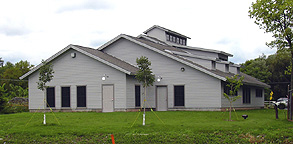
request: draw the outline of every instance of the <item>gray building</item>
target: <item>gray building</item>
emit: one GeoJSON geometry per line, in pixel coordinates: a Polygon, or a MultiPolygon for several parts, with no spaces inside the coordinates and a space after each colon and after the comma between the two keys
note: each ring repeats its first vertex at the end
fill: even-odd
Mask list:
{"type": "MultiPolygon", "coordinates": [[[[28,79],[29,87],[29,109],[32,111],[44,108],[44,97],[51,108],[57,111],[99,111],[103,112],[124,111],[130,111],[139,109],[143,103],[143,87],[135,78],[135,74],[138,69],[136,65],[136,58],[146,56],[152,63],[151,68],[156,77],[156,81],[153,86],[147,88],[147,106],[156,109],[157,111],[180,110],[220,110],[229,107],[229,103],[223,96],[225,89],[226,76],[232,76],[236,74],[244,76],[243,85],[237,93],[243,97],[235,102],[233,106],[237,108],[260,108],[264,106],[264,88],[269,86],[252,77],[240,72],[240,66],[229,61],[229,57],[234,56],[226,52],[189,46],[187,46],[187,40],[190,38],[177,32],[155,25],[147,30],[142,34],[136,37],[122,34],[118,36],[96,49],[74,45],[70,45],[60,51],[45,61],[52,63],[55,72],[53,80],[49,83],[45,95],[41,90],[37,89],[37,84],[39,73],[40,64],[23,76],[19,79],[28,79]]],[[[45,109],[50,109],[46,104],[45,109]]]]}

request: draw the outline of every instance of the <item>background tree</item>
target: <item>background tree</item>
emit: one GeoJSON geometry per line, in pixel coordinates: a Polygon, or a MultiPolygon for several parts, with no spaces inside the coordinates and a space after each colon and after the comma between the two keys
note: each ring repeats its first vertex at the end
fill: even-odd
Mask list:
{"type": "Polygon", "coordinates": [[[276,100],[281,97],[286,97],[286,96],[288,93],[288,86],[290,83],[290,79],[291,81],[290,75],[286,75],[285,72],[287,67],[290,66],[291,56],[290,51],[283,49],[285,50],[278,50],[276,54],[270,55],[267,59],[267,63],[269,70],[272,74],[270,78],[270,80],[271,90],[274,92],[273,99],[276,100]]]}
{"type": "MultiPolygon", "coordinates": [[[[255,18],[255,22],[258,26],[259,24],[260,29],[264,29],[266,33],[272,33],[275,40],[272,41],[268,43],[266,43],[269,47],[273,48],[275,47],[279,49],[287,49],[290,51],[291,55],[291,64],[293,64],[293,48],[292,44],[293,38],[293,33],[292,29],[293,25],[293,1],[291,0],[257,0],[254,4],[253,2],[251,8],[250,6],[249,14],[250,18],[255,18]]],[[[292,117],[289,119],[292,119],[293,102],[292,101],[290,107],[291,115],[288,117],[292,117]]],[[[293,89],[293,73],[291,73],[291,89],[293,89]]],[[[291,71],[293,71],[293,67],[291,67],[291,71]]],[[[292,95],[290,99],[292,99],[293,97],[292,95]]]]}
{"type": "Polygon", "coordinates": [[[285,71],[286,71],[288,66],[290,66],[291,55],[289,51],[284,49],[285,50],[278,50],[277,53],[270,55],[267,58],[264,54],[258,58],[250,60],[247,60],[245,63],[241,64],[241,72],[245,73],[254,77],[267,84],[271,85],[270,89],[265,88],[265,100],[269,100],[270,95],[268,94],[272,91],[274,92],[273,99],[276,100],[281,97],[285,97],[287,94],[288,85],[290,82],[290,75],[287,75],[285,71]]]}
{"type": "Polygon", "coordinates": [[[0,67],[3,67],[4,61],[4,59],[3,61],[1,56],[0,59],[0,67]]]}
{"type": "Polygon", "coordinates": [[[139,68],[139,69],[136,74],[135,77],[138,81],[142,83],[144,88],[144,101],[143,105],[144,109],[143,120],[143,125],[145,125],[145,118],[146,96],[146,88],[151,85],[153,85],[154,81],[155,81],[155,77],[152,73],[151,68],[148,66],[151,66],[151,62],[149,61],[147,57],[143,56],[140,56],[142,57],[136,59],[136,62],[139,68]]]}
{"type": "Polygon", "coordinates": [[[226,89],[228,89],[228,93],[224,92],[224,97],[228,100],[230,105],[229,106],[229,121],[231,121],[231,115],[232,107],[232,103],[236,101],[238,99],[242,97],[238,95],[237,96],[239,88],[243,85],[242,80],[243,82],[244,77],[239,77],[239,75],[235,75],[230,78],[231,77],[226,77],[227,81],[226,79],[227,84],[226,85],[226,89]]]}
{"type": "Polygon", "coordinates": [[[5,84],[1,85],[0,86],[0,114],[2,112],[6,105],[7,101],[6,97],[6,93],[5,84]]]}
{"type": "Polygon", "coordinates": [[[2,86],[5,82],[6,83],[5,87],[7,90],[8,93],[9,91],[10,93],[11,89],[10,85],[12,84],[16,86],[20,86],[24,89],[26,89],[28,88],[28,84],[27,81],[20,81],[19,78],[20,77],[31,70],[34,66],[32,65],[27,61],[22,61],[22,60],[14,64],[10,62],[8,62],[2,67],[0,67],[0,83],[2,86]]]}
{"type": "Polygon", "coordinates": [[[270,83],[270,78],[272,74],[269,70],[266,60],[266,56],[264,55],[262,55],[258,57],[260,58],[252,59],[254,60],[249,60],[242,64],[241,65],[241,72],[245,73],[256,78],[261,81],[265,83],[270,83]]]}
{"type": "Polygon", "coordinates": [[[45,62],[47,61],[42,60],[42,65],[39,70],[39,81],[37,82],[38,86],[38,89],[42,90],[44,93],[44,103],[43,107],[44,111],[44,119],[43,124],[46,124],[46,118],[45,111],[45,107],[47,103],[46,98],[46,90],[47,86],[46,84],[52,80],[54,76],[53,75],[54,71],[53,70],[53,65],[50,63],[45,62]]]}

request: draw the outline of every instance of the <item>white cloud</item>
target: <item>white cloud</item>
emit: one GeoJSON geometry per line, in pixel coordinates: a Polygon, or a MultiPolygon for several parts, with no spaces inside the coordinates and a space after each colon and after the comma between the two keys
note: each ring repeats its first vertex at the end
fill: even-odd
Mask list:
{"type": "Polygon", "coordinates": [[[41,60],[51,56],[70,44],[74,44],[92,47],[97,47],[101,45],[122,33],[134,36],[140,35],[143,31],[154,25],[159,25],[191,37],[188,43],[188,45],[225,51],[235,55],[231,60],[237,63],[241,63],[249,59],[255,58],[262,54],[269,54],[275,51],[270,49],[265,46],[265,42],[271,40],[270,35],[265,34],[253,22],[248,16],[248,9],[253,0],[245,1],[227,0],[223,1],[214,0],[210,1],[204,1],[172,0],[164,1],[150,0],[146,1],[128,0],[85,0],[87,1],[77,0],[70,1],[62,0],[47,0],[43,1],[33,0],[11,0],[0,2],[0,56],[6,61],[16,62],[20,60],[27,60],[37,65],[41,60]]]}

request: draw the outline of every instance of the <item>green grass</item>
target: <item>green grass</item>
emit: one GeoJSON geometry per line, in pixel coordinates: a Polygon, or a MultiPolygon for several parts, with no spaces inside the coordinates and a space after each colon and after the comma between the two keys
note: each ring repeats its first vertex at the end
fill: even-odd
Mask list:
{"type": "Polygon", "coordinates": [[[260,110],[238,111],[233,114],[232,121],[227,121],[228,116],[228,112],[186,112],[182,111],[168,112],[146,112],[146,126],[142,126],[142,112],[134,124],[134,122],[139,112],[124,112],[104,113],[86,112],[66,113],[47,113],[47,125],[42,125],[43,113],[30,113],[4,114],[0,115],[0,143],[91,143],[111,143],[111,134],[114,135],[116,143],[293,143],[293,123],[286,120],[284,111],[279,111],[279,120],[275,119],[274,111],[270,109],[264,109],[260,110]],[[244,120],[240,115],[248,114],[248,119],[244,120]],[[155,115],[156,113],[160,119],[155,115]]]}

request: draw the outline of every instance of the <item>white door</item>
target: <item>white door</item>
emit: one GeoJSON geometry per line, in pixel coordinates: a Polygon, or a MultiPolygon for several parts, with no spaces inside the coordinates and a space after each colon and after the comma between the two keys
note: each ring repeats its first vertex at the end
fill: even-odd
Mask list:
{"type": "Polygon", "coordinates": [[[112,85],[103,85],[102,87],[103,103],[103,110],[101,111],[106,112],[113,112],[114,110],[114,86],[112,85]]]}
{"type": "Polygon", "coordinates": [[[155,110],[160,111],[166,111],[168,110],[167,95],[167,87],[165,86],[157,86],[157,109],[155,110]]]}

